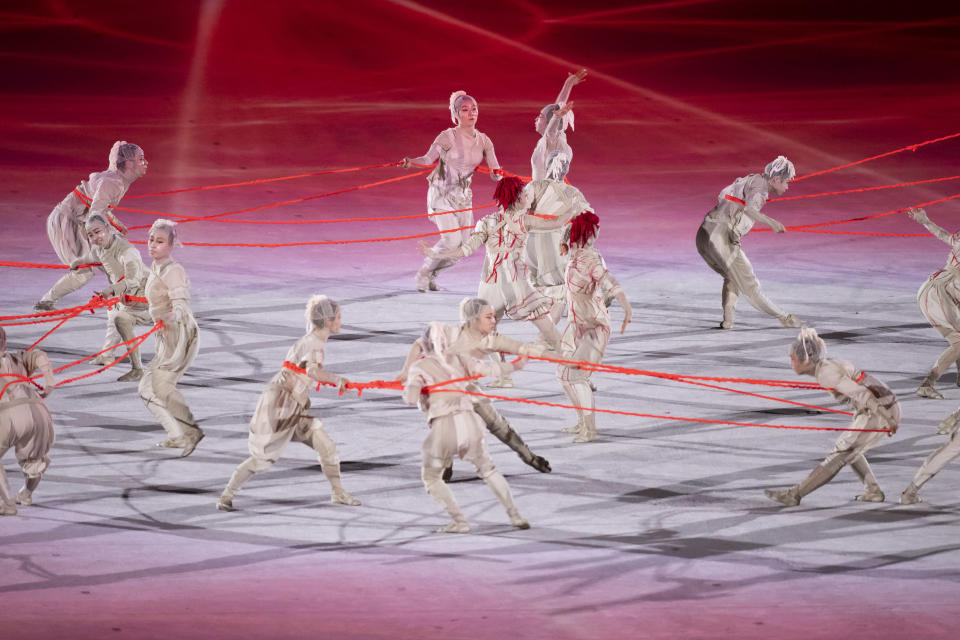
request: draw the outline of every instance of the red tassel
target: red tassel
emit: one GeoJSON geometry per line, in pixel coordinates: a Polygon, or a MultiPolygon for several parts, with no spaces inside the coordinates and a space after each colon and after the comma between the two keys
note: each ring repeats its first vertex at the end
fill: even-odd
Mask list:
{"type": "Polygon", "coordinates": [[[494,194],[494,200],[505,210],[514,204],[521,193],[523,188],[523,183],[520,178],[513,176],[509,176],[501,179],[497,185],[494,194]]]}
{"type": "Polygon", "coordinates": [[[599,224],[599,217],[591,211],[587,210],[572,219],[571,223],[570,236],[570,243],[582,246],[593,236],[595,239],[599,224]]]}

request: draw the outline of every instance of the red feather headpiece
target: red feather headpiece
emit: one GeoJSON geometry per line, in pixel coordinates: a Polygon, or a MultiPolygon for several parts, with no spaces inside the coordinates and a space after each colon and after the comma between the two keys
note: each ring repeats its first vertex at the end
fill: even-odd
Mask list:
{"type": "Polygon", "coordinates": [[[584,246],[591,237],[596,237],[597,232],[599,225],[599,217],[591,211],[587,210],[572,219],[570,233],[570,243],[584,246]]]}
{"type": "Polygon", "coordinates": [[[509,176],[501,179],[497,185],[494,194],[495,201],[505,210],[514,204],[517,200],[523,189],[523,181],[514,176],[509,176]]]}

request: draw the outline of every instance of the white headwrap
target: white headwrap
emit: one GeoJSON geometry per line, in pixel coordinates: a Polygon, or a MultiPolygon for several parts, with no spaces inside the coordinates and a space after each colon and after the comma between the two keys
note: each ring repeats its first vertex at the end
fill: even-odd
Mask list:
{"type": "Polygon", "coordinates": [[[323,328],[326,320],[331,320],[335,318],[340,311],[340,305],[335,301],[323,294],[311,296],[307,303],[305,311],[306,330],[311,331],[314,327],[319,328],[323,328]]]}
{"type": "Polygon", "coordinates": [[[773,178],[777,177],[782,178],[788,181],[793,179],[796,174],[795,168],[792,162],[788,160],[785,156],[781,155],[771,162],[764,168],[764,176],[768,178],[773,178]]]}
{"type": "Polygon", "coordinates": [[[468,95],[465,91],[460,90],[452,93],[449,102],[449,107],[453,123],[459,125],[458,111],[462,101],[468,99],[478,106],[478,102],[473,97],[468,95]]]}
{"type": "Polygon", "coordinates": [[[159,218],[154,221],[150,229],[151,233],[156,230],[163,230],[170,238],[172,244],[176,247],[184,247],[179,238],[179,234],[176,228],[177,223],[168,219],[159,218]]]}
{"type": "Polygon", "coordinates": [[[819,336],[814,328],[810,327],[802,327],[797,338],[792,344],[789,352],[802,362],[814,361],[815,362],[822,359],[826,356],[827,350],[826,344],[819,336]]]}
{"type": "Polygon", "coordinates": [[[118,171],[117,164],[119,152],[121,146],[128,143],[125,141],[116,141],[112,146],[108,158],[108,170],[113,171],[118,171]]]}

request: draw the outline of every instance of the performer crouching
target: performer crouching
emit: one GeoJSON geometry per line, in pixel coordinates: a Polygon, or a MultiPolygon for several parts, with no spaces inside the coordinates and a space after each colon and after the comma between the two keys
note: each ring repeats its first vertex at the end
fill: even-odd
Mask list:
{"type": "Polygon", "coordinates": [[[833,449],[821,463],[800,483],[787,489],[765,491],[767,497],[786,506],[797,506],[803,497],[830,481],[848,463],[863,483],[865,493],[855,496],[856,501],[882,502],[885,497],[864,455],[867,450],[879,443],[884,435],[891,435],[897,431],[900,418],[900,407],[896,397],[888,387],[870,374],[856,368],[848,362],[826,358],[826,345],[813,328],[803,328],[789,350],[792,369],[798,374],[814,376],[820,385],[830,390],[836,399],[848,402],[855,411],[851,427],[861,431],[845,431],[837,439],[833,449]]]}

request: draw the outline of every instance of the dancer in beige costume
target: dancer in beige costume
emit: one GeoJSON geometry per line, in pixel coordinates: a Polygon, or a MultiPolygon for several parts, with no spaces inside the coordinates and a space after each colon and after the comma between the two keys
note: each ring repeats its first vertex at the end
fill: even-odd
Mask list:
{"type": "Polygon", "coordinates": [[[750,262],[741,247],[741,238],[758,222],[765,224],[779,234],[785,231],[784,225],[760,212],[771,191],[776,195],[782,195],[795,175],[795,167],[786,157],[780,156],[767,165],[763,174],[752,174],[737,179],[720,192],[717,205],[707,214],[697,233],[696,246],[701,256],[711,268],[723,277],[722,299],[723,319],[719,328],[731,329],[734,324],[736,303],[741,293],[757,309],[777,318],[784,327],[798,327],[802,324],[793,314],[789,314],[774,303],[764,294],[750,262]]]}
{"type": "MultiPolygon", "coordinates": [[[[610,315],[604,299],[614,297],[625,311],[621,329],[622,335],[632,318],[632,308],[617,280],[609,272],[598,250],[593,246],[598,234],[599,219],[592,211],[579,214],[564,231],[563,246],[568,248],[569,258],[565,276],[569,312],[567,325],[562,337],[562,357],[569,361],[600,363],[610,339],[610,315]]],[[[560,364],[557,368],[557,377],[570,401],[577,409],[578,423],[568,431],[574,434],[573,443],[583,443],[595,440],[596,432],[593,389],[590,384],[591,371],[574,365],[560,364]]]]}
{"type": "Polygon", "coordinates": [[[233,511],[233,497],[253,474],[266,470],[278,460],[283,450],[291,440],[305,444],[316,451],[323,471],[331,486],[331,502],[355,507],[361,503],[344,489],[341,482],[339,457],[334,443],[324,430],[321,421],[308,412],[310,406],[309,389],[319,382],[332,383],[342,391],[349,380],[322,369],[325,348],[330,335],[339,333],[341,325],[340,305],[324,295],[315,295],[308,301],[305,314],[307,333],[288,350],[283,366],[270,382],[260,398],[249,427],[248,447],[250,456],[237,467],[217,502],[217,510],[233,511]]]}
{"type": "Polygon", "coordinates": [[[428,493],[445,508],[452,520],[437,531],[441,533],[469,533],[470,527],[451,491],[442,478],[444,469],[450,466],[454,455],[473,464],[479,477],[483,479],[505,508],[513,526],[522,529],[529,529],[529,524],[519,513],[514,503],[509,486],[501,473],[496,470],[485,443],[483,422],[474,410],[473,403],[468,395],[456,392],[465,390],[467,386],[463,381],[445,385],[424,395],[425,387],[467,376],[500,374],[521,368],[527,362],[525,357],[515,364],[486,365],[472,358],[462,359],[447,348],[456,340],[457,329],[431,322],[420,341],[425,355],[411,365],[403,396],[408,404],[420,406],[426,414],[430,431],[422,446],[422,479],[428,493]]]}
{"type": "MultiPolygon", "coordinates": [[[[461,90],[451,94],[449,105],[451,118],[456,126],[445,130],[439,134],[425,155],[415,158],[403,158],[405,169],[410,163],[425,164],[439,163],[427,178],[429,186],[427,198],[428,213],[458,211],[458,213],[444,213],[430,218],[440,231],[468,227],[459,231],[440,234],[434,248],[434,253],[442,253],[461,245],[469,235],[474,220],[473,211],[460,211],[473,207],[471,184],[474,171],[484,161],[491,170],[490,177],[498,181],[500,168],[491,138],[475,129],[478,116],[478,102],[461,90]]],[[[456,259],[427,257],[415,277],[418,291],[437,290],[435,279],[440,271],[455,264],[456,259]]]]}
{"type": "Polygon", "coordinates": [[[900,495],[900,504],[912,504],[923,501],[918,494],[921,487],[940,471],[952,460],[960,454],[960,439],[958,435],[960,431],[960,408],[940,423],[937,433],[941,435],[948,435],[949,439],[928,456],[916,473],[910,483],[900,495]]]}
{"type": "MultiPolygon", "coordinates": [[[[109,221],[112,226],[122,234],[126,234],[126,228],[109,209],[118,204],[132,183],[146,173],[148,164],[140,146],[122,141],[113,144],[109,157],[109,165],[106,171],[92,173],[84,180],[53,209],[47,220],[47,232],[54,249],[62,263],[69,266],[78,258],[89,253],[89,245],[84,225],[88,215],[100,215],[109,221]]],[[[82,287],[91,280],[94,274],[92,268],[79,268],[71,271],[59,280],[35,305],[35,309],[45,311],[54,309],[56,300],[82,287]]]]}
{"type": "Polygon", "coordinates": [[[857,501],[882,502],[885,498],[865,456],[866,451],[880,442],[884,435],[891,435],[897,431],[901,413],[897,398],[887,386],[870,374],[856,368],[848,362],[826,358],[826,345],[813,328],[803,328],[789,350],[792,369],[798,374],[814,376],[820,385],[830,390],[836,399],[848,402],[855,413],[850,427],[857,429],[868,429],[881,431],[845,431],[838,437],[832,450],[820,464],[801,482],[787,489],[764,491],[769,498],[786,506],[797,506],[803,497],[830,481],[848,463],[864,485],[864,492],[854,497],[857,501]]]}
{"type": "MultiPolygon", "coordinates": [[[[96,214],[87,217],[85,226],[90,246],[89,252],[73,261],[70,266],[73,271],[83,264],[100,263],[109,280],[109,286],[95,293],[102,299],[119,298],[120,302],[107,310],[107,330],[102,350],[108,350],[93,359],[93,364],[104,365],[113,361],[118,350],[126,352],[126,348],[111,348],[119,343],[133,338],[133,326],[138,325],[148,326],[153,324],[145,299],[145,287],[148,276],[148,271],[142,260],[140,253],[127,239],[116,234],[113,228],[103,216],[96,214]]],[[[142,367],[139,346],[130,353],[132,370],[120,376],[119,381],[136,381],[142,377],[142,367]]]]}
{"type": "Polygon", "coordinates": [[[952,234],[930,220],[923,209],[911,209],[909,213],[910,217],[924,226],[936,237],[951,247],[946,266],[930,276],[917,292],[917,301],[921,312],[930,324],[948,341],[949,346],[938,358],[917,390],[917,394],[926,398],[943,399],[942,395],[934,388],[934,384],[949,366],[955,362],[958,369],[957,383],[960,387],[960,232],[952,234]]]}
{"type": "MultiPolygon", "coordinates": [[[[457,358],[450,361],[455,364],[459,362],[472,363],[473,368],[479,368],[483,359],[495,352],[540,356],[544,354],[543,350],[533,345],[526,344],[496,333],[497,317],[493,307],[485,300],[478,298],[465,298],[460,305],[461,325],[451,330],[452,336],[446,350],[457,358]]],[[[541,472],[546,473],[552,471],[547,459],[533,453],[521,437],[495,408],[490,399],[480,396],[470,396],[473,409],[484,423],[489,431],[510,448],[528,465],[541,472]]],[[[404,382],[407,378],[409,369],[425,351],[422,337],[412,345],[398,379],[404,382]]],[[[474,381],[466,381],[466,389],[473,392],[481,392],[480,386],[474,381]]],[[[461,368],[459,377],[467,377],[465,369],[461,368]]],[[[451,471],[445,471],[444,479],[448,479],[451,471]]]]}
{"type": "Polygon", "coordinates": [[[573,87],[584,81],[587,75],[586,69],[582,69],[577,72],[569,74],[555,102],[544,107],[537,116],[534,123],[536,132],[541,136],[536,145],[531,158],[531,176],[534,181],[547,179],[547,173],[549,165],[548,158],[552,152],[561,151],[571,162],[573,155],[572,150],[567,141],[565,130],[569,127],[573,130],[574,124],[572,107],[574,102],[568,100],[573,87]]]}
{"type": "Polygon", "coordinates": [[[10,353],[6,349],[6,334],[4,328],[0,326],[0,388],[7,387],[0,400],[0,515],[17,515],[17,504],[26,506],[32,504],[32,494],[39,484],[43,473],[50,464],[49,452],[55,439],[51,414],[42,400],[50,394],[56,384],[49,359],[43,351],[35,348],[25,352],[10,353]],[[24,486],[14,498],[11,492],[1,458],[11,447],[15,449],[16,458],[22,470],[25,481],[24,486]],[[30,382],[24,381],[6,385],[21,377],[31,377],[38,369],[44,375],[44,388],[40,391],[30,382]]]}
{"type": "Polygon", "coordinates": [[[156,353],[139,385],[139,393],[147,408],[158,420],[169,437],[157,446],[183,449],[181,456],[189,456],[204,436],[184,398],[176,388],[176,384],[196,357],[198,349],[198,326],[190,308],[189,280],[183,267],[171,258],[174,247],[180,244],[174,221],[159,218],[150,229],[148,245],[150,255],[153,260],[145,290],[151,317],[154,321],[163,321],[163,326],[156,334],[156,353]]]}

